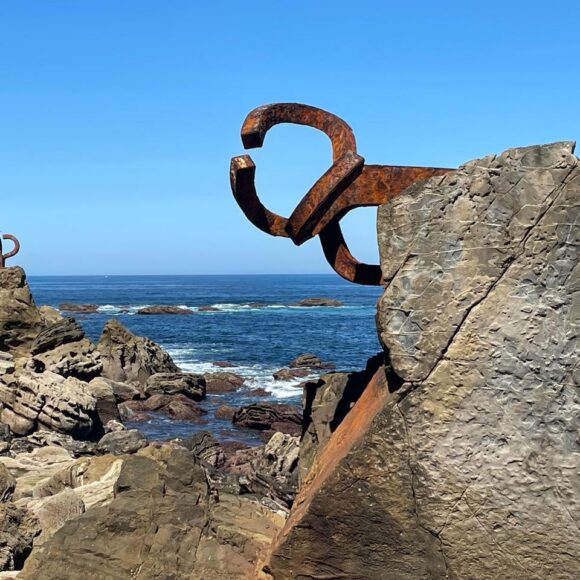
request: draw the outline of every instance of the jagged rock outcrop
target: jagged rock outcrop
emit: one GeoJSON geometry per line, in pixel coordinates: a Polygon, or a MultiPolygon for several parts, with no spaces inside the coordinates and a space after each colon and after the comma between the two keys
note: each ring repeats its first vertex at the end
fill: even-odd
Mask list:
{"type": "Polygon", "coordinates": [[[38,430],[47,430],[70,435],[80,439],[85,439],[95,435],[100,426],[96,409],[96,400],[89,392],[87,384],[72,377],[65,378],[54,373],[46,372],[40,374],[23,372],[16,375],[10,383],[0,382],[0,401],[3,406],[0,416],[2,422],[8,425],[13,432],[19,435],[26,435],[38,430]]]}
{"type": "Polygon", "coordinates": [[[29,558],[19,578],[23,580],[76,580],[91,570],[91,577],[98,580],[170,578],[180,580],[219,578],[224,580],[251,577],[260,552],[270,541],[284,520],[284,515],[273,510],[253,496],[238,495],[237,487],[225,479],[209,480],[205,470],[196,458],[184,448],[167,445],[157,449],[148,449],[125,459],[115,486],[115,497],[107,506],[90,510],[66,523],[29,558]]]}
{"type": "Polygon", "coordinates": [[[38,333],[31,346],[31,353],[35,361],[40,361],[43,368],[66,377],[71,376],[87,381],[99,375],[103,367],[99,354],[95,349],[93,344],[85,337],[85,333],[77,322],[71,318],[65,318],[49,324],[38,333]]]}
{"type": "Polygon", "coordinates": [[[15,351],[19,352],[28,348],[42,327],[41,315],[36,307],[29,288],[24,270],[19,267],[0,268],[0,351],[15,351]]]}
{"type": "Polygon", "coordinates": [[[266,569],[278,580],[289,578],[409,579],[436,578],[552,579],[573,580],[580,573],[580,479],[578,359],[579,301],[578,227],[580,191],[580,168],[571,143],[517,149],[471,162],[444,177],[420,183],[379,209],[378,225],[382,267],[386,286],[379,304],[378,327],[389,363],[386,374],[377,374],[327,442],[303,484],[286,527],[271,550],[266,569]]]}
{"type": "Polygon", "coordinates": [[[144,386],[151,375],[158,373],[178,373],[179,369],[168,354],[155,343],[146,337],[135,336],[120,323],[112,318],[105,326],[97,346],[103,362],[103,376],[114,381],[130,383],[136,385],[144,386]]]}

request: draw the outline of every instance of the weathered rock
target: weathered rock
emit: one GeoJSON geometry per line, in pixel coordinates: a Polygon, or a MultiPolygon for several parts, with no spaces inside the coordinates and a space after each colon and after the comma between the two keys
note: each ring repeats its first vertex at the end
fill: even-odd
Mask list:
{"type": "Polygon", "coordinates": [[[288,366],[292,369],[326,369],[330,370],[335,368],[335,365],[331,362],[323,362],[320,358],[315,355],[311,353],[303,353],[298,355],[290,362],[288,366]]]}
{"type": "Polygon", "coordinates": [[[0,502],[6,502],[11,498],[15,488],[16,482],[14,478],[4,464],[0,462],[0,502]]]}
{"type": "Polygon", "coordinates": [[[157,394],[164,394],[169,395],[182,394],[195,401],[200,401],[205,398],[206,390],[206,383],[204,377],[201,375],[190,373],[157,373],[148,378],[145,388],[145,396],[151,396],[157,394]]]}
{"type": "Polygon", "coordinates": [[[126,430],[126,427],[120,422],[116,420],[110,420],[104,425],[105,433],[117,432],[126,430]]]}
{"type": "Polygon", "coordinates": [[[68,521],[73,519],[85,512],[85,505],[81,498],[71,489],[66,488],[57,494],[38,501],[33,512],[37,519],[41,530],[41,534],[34,541],[35,548],[41,545],[68,521]]]}
{"type": "Polygon", "coordinates": [[[150,376],[156,373],[175,373],[180,371],[169,355],[155,343],[147,338],[135,336],[116,320],[107,321],[97,347],[103,360],[103,376],[112,380],[144,386],[150,376]]]}
{"type": "Polygon", "coordinates": [[[100,374],[103,366],[100,356],[90,341],[86,338],[83,330],[73,318],[64,318],[43,329],[37,336],[31,346],[31,353],[34,357],[34,360],[42,362],[42,368],[66,377],[72,376],[83,380],[88,381],[100,374]]]}
{"type": "Polygon", "coordinates": [[[310,298],[301,299],[292,305],[307,307],[317,307],[321,306],[332,307],[338,307],[343,306],[343,302],[339,300],[330,298],[318,297],[314,297],[310,298]]]}
{"type": "Polygon", "coordinates": [[[10,454],[30,453],[34,450],[44,447],[56,447],[61,448],[72,456],[76,457],[90,455],[95,452],[95,444],[90,441],[83,441],[77,440],[68,435],[51,431],[43,431],[37,431],[27,436],[15,438],[12,442],[10,448],[10,454]]]}
{"type": "Polygon", "coordinates": [[[96,412],[96,401],[89,391],[87,384],[71,377],[66,378],[51,372],[39,374],[23,372],[14,376],[12,382],[8,384],[0,381],[0,400],[4,406],[1,415],[2,422],[10,426],[11,430],[18,435],[26,435],[34,431],[45,429],[71,435],[80,439],[91,438],[99,428],[96,412]]]}
{"type": "Polygon", "coordinates": [[[300,505],[274,547],[268,570],[278,580],[297,576],[384,579],[386,569],[392,578],[555,578],[563,580],[577,578],[580,558],[580,539],[575,518],[580,509],[580,457],[577,434],[580,405],[578,370],[578,233],[580,170],[570,142],[514,150],[468,163],[453,173],[421,183],[379,209],[379,235],[382,266],[386,287],[379,305],[378,322],[381,340],[390,359],[389,378],[394,394],[373,380],[329,440],[302,487],[296,505],[300,505]]]}
{"type": "Polygon", "coordinates": [[[219,312],[219,309],[213,306],[209,305],[203,305],[201,306],[200,306],[196,309],[200,312],[219,312]]]}
{"type": "Polygon", "coordinates": [[[277,380],[293,380],[297,378],[304,378],[308,376],[311,372],[311,370],[307,368],[281,368],[273,373],[273,378],[277,380]]]}
{"type": "Polygon", "coordinates": [[[0,376],[13,374],[15,371],[15,365],[13,357],[10,353],[0,351],[0,376]]]}
{"type": "Polygon", "coordinates": [[[151,306],[145,307],[137,310],[137,314],[144,315],[165,315],[169,314],[172,315],[176,314],[183,315],[193,314],[192,310],[183,307],[170,305],[155,305],[151,306]]]}
{"type": "Polygon", "coordinates": [[[97,445],[98,452],[103,453],[110,453],[114,455],[120,455],[134,453],[146,446],[147,442],[145,437],[138,429],[131,429],[120,431],[107,433],[100,439],[97,445]]]}
{"type": "Polygon", "coordinates": [[[34,538],[39,534],[40,530],[36,519],[28,510],[18,507],[10,502],[8,503],[0,503],[0,570],[17,570],[21,568],[25,560],[31,552],[34,538]]]}
{"type": "Polygon", "coordinates": [[[225,456],[223,450],[213,435],[208,431],[201,431],[187,438],[177,440],[180,444],[193,453],[198,458],[212,466],[217,468],[222,467],[225,461],[225,456]]]}
{"type": "Polygon", "coordinates": [[[208,393],[221,393],[237,391],[244,383],[245,379],[239,375],[229,372],[214,372],[212,373],[206,373],[204,376],[206,384],[206,389],[208,393]]]}
{"type": "Polygon", "coordinates": [[[93,580],[113,580],[166,578],[174,580],[251,578],[260,553],[271,540],[285,517],[271,510],[251,496],[238,496],[225,485],[211,492],[203,466],[184,448],[164,446],[150,457],[134,455],[125,460],[115,487],[115,498],[107,506],[89,510],[63,526],[37,551],[27,561],[19,580],[78,580],[90,569],[93,580]]]}
{"type": "Polygon", "coordinates": [[[174,398],[177,396],[173,396],[171,401],[166,405],[159,409],[159,411],[166,414],[173,419],[185,421],[192,421],[205,423],[207,421],[201,417],[207,413],[207,412],[189,399],[183,398],[174,398]]]}
{"type": "Polygon", "coordinates": [[[288,423],[296,426],[300,429],[302,422],[302,414],[299,408],[292,405],[284,404],[278,404],[266,402],[252,403],[246,406],[240,407],[236,412],[232,420],[233,424],[237,426],[250,429],[265,430],[273,429],[275,424],[284,424],[288,423]]]}
{"type": "Polygon", "coordinates": [[[143,402],[135,400],[133,401],[127,401],[122,403],[118,405],[120,416],[123,421],[147,421],[151,419],[151,415],[145,412],[143,408],[143,402]]]}
{"type": "Polygon", "coordinates": [[[217,367],[224,368],[234,368],[238,366],[240,366],[236,364],[231,361],[227,360],[221,360],[219,361],[214,361],[212,364],[217,367]]]}
{"type": "Polygon", "coordinates": [[[115,381],[104,377],[99,377],[92,380],[90,384],[97,383],[97,384],[106,383],[112,390],[116,401],[119,403],[126,401],[145,398],[143,391],[139,388],[133,385],[127,383],[115,381]]]}
{"type": "Polygon", "coordinates": [[[65,303],[61,303],[58,307],[60,311],[68,312],[85,313],[95,313],[98,309],[98,305],[94,304],[65,303]]]}
{"type": "Polygon", "coordinates": [[[92,380],[88,385],[87,389],[96,401],[96,412],[100,420],[103,427],[110,421],[116,421],[120,419],[116,398],[111,383],[99,377],[92,380]]]}
{"type": "Polygon", "coordinates": [[[41,318],[42,324],[45,327],[52,325],[62,320],[63,318],[59,311],[51,306],[43,305],[38,308],[39,313],[41,318]]]}
{"type": "Polygon", "coordinates": [[[215,418],[231,421],[236,412],[236,408],[229,406],[224,404],[219,406],[216,410],[214,414],[215,418]]]}
{"type": "Polygon", "coordinates": [[[272,393],[264,388],[262,387],[258,387],[253,389],[248,390],[246,394],[249,396],[256,397],[267,397],[271,395],[272,393]]]}
{"type": "Polygon", "coordinates": [[[32,297],[23,268],[18,267],[0,268],[0,351],[14,351],[18,353],[25,352],[32,342],[42,327],[42,319],[32,297]]]}
{"type": "Polygon", "coordinates": [[[85,457],[66,462],[58,470],[52,470],[51,476],[43,478],[35,484],[32,490],[32,498],[27,504],[34,512],[39,504],[37,500],[58,494],[67,489],[74,489],[76,494],[80,498],[87,509],[96,506],[105,506],[113,500],[113,489],[120,473],[124,458],[108,454],[99,456],[85,457]]]}
{"type": "Polygon", "coordinates": [[[384,357],[378,355],[370,359],[365,370],[360,372],[346,373],[333,372],[324,375],[317,381],[303,383],[303,432],[300,444],[299,476],[301,481],[305,478],[315,461],[317,456],[324,448],[329,439],[356,402],[380,366],[384,357]]]}
{"type": "Polygon", "coordinates": [[[66,344],[83,340],[85,336],[84,332],[75,320],[71,318],[64,318],[48,326],[41,331],[34,340],[31,346],[31,354],[36,355],[44,353],[66,344]]]}

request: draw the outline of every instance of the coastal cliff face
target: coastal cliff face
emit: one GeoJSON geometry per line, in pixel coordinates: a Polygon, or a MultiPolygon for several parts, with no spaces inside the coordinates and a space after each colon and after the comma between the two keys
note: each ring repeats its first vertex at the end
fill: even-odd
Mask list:
{"type": "Polygon", "coordinates": [[[378,333],[384,347],[386,366],[371,382],[319,453],[301,488],[287,524],[266,557],[266,569],[276,580],[290,578],[408,579],[431,578],[577,578],[580,573],[580,477],[578,361],[579,298],[578,234],[580,167],[570,142],[516,149],[468,163],[449,175],[420,183],[379,210],[378,233],[385,287],[377,312],[378,333]]]}

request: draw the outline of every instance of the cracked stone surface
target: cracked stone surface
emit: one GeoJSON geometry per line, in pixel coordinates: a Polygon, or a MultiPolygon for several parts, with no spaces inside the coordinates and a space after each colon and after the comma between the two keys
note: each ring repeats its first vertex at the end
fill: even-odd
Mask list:
{"type": "MultiPolygon", "coordinates": [[[[578,237],[580,166],[569,142],[511,150],[468,163],[452,174],[420,183],[379,210],[378,231],[385,288],[376,314],[379,334],[399,390],[390,394],[362,432],[336,430],[318,461],[322,467],[314,486],[302,488],[284,532],[273,549],[266,568],[276,580],[288,578],[410,579],[435,578],[466,579],[572,579],[580,577],[580,392],[578,386],[578,336],[580,312],[578,237]],[[332,468],[324,468],[341,437],[344,451],[332,468]]],[[[350,414],[370,415],[368,398],[364,392],[350,414]]]]}

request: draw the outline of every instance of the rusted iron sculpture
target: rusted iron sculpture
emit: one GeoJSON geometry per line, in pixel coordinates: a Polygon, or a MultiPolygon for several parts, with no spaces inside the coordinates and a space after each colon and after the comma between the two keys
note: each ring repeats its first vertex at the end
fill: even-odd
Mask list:
{"type": "Polygon", "coordinates": [[[0,238],[0,268],[4,268],[6,259],[10,258],[14,256],[19,252],[20,248],[20,244],[17,238],[10,234],[3,234],[0,238]],[[2,239],[12,241],[14,245],[13,249],[9,253],[3,254],[2,239]]]}
{"type": "Polygon", "coordinates": [[[453,170],[448,168],[438,168],[380,165],[364,165],[364,158],[357,154],[355,137],[349,125],[337,116],[325,111],[308,105],[293,103],[277,103],[259,107],[250,112],[243,124],[241,131],[242,142],[246,149],[261,147],[268,130],[279,123],[290,123],[310,126],[324,132],[332,142],[333,164],[318,180],[302,199],[288,219],[269,210],[261,203],[255,188],[255,165],[249,154],[231,158],[230,179],[233,194],[238,204],[248,219],[259,229],[273,236],[289,237],[297,246],[318,235],[327,261],[340,276],[355,283],[370,285],[380,285],[382,281],[380,266],[361,263],[351,254],[345,241],[339,222],[348,212],[357,207],[378,206],[398,195],[413,183],[434,176],[439,176],[453,170]]]}

